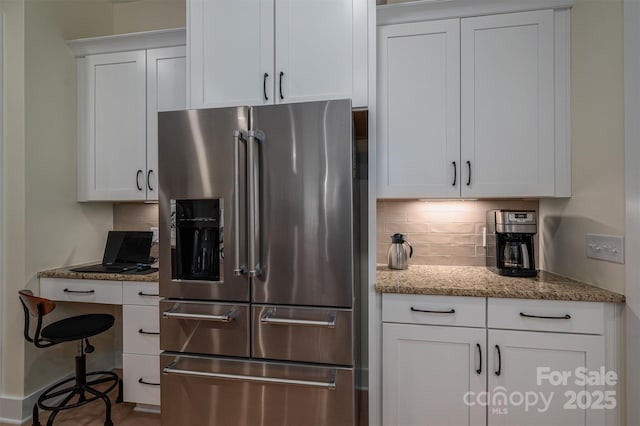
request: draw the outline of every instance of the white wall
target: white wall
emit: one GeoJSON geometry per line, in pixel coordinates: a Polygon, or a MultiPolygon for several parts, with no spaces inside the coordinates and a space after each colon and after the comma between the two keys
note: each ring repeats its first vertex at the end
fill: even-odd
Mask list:
{"type": "Polygon", "coordinates": [[[3,228],[1,278],[2,297],[0,338],[2,338],[2,394],[10,396],[22,396],[24,387],[23,380],[24,351],[21,326],[22,314],[17,297],[17,290],[25,285],[25,225],[24,214],[25,198],[24,194],[25,182],[24,176],[25,160],[24,143],[25,139],[24,56],[24,2],[15,0],[2,0],[0,4],[0,11],[4,16],[4,56],[3,60],[4,96],[4,120],[3,133],[4,139],[2,181],[2,206],[3,228]]]}
{"type": "Polygon", "coordinates": [[[114,3],[114,10],[113,29],[115,34],[181,27],[186,27],[186,0],[139,0],[134,2],[114,3]]]}
{"type": "MultiPolygon", "coordinates": [[[[64,40],[69,39],[111,34],[113,4],[106,0],[83,2],[68,0],[49,1],[41,0],[30,0],[25,2],[25,113],[26,126],[25,165],[25,276],[22,284],[38,293],[40,287],[36,272],[47,269],[98,260],[102,257],[107,231],[112,228],[112,209],[110,204],[76,202],[76,62],[64,40]]],[[[73,370],[75,349],[73,344],[60,345],[50,349],[38,349],[24,342],[26,346],[24,374],[25,395],[39,389],[73,370]]],[[[89,312],[113,313],[114,308],[100,305],[83,306],[72,304],[59,304],[49,320],[89,312]]],[[[114,330],[93,339],[97,354],[113,354],[114,330]]],[[[6,302],[15,303],[15,297],[10,297],[6,302]]]]}
{"type": "MultiPolygon", "coordinates": [[[[627,401],[637,401],[640,397],[640,365],[637,361],[640,357],[640,168],[637,161],[640,156],[640,3],[636,0],[626,0],[624,6],[625,80],[625,119],[626,179],[627,238],[626,243],[626,308],[626,359],[632,361],[627,363],[626,380],[627,401]]],[[[640,425],[640,404],[628,403],[626,412],[628,425],[640,425]]]]}
{"type": "Polygon", "coordinates": [[[571,12],[571,70],[572,195],[571,199],[543,200],[539,203],[542,222],[543,267],[548,270],[621,293],[625,291],[625,265],[587,259],[585,253],[585,235],[589,233],[625,235],[625,189],[624,160],[623,97],[623,17],[621,0],[577,0],[571,12]]]}

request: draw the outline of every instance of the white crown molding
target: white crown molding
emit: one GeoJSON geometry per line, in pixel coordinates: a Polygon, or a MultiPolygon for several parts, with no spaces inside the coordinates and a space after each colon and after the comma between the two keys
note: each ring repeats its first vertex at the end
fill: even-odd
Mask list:
{"type": "Polygon", "coordinates": [[[79,39],[66,41],[74,56],[81,57],[92,54],[110,53],[115,52],[146,49],[164,47],[181,46],[186,44],[186,28],[175,28],[177,29],[158,30],[134,33],[112,35],[108,36],[79,39]]]}
{"type": "Polygon", "coordinates": [[[377,25],[385,25],[439,19],[456,18],[494,14],[546,9],[565,9],[573,6],[575,0],[422,0],[409,2],[388,4],[377,6],[377,25]]]}

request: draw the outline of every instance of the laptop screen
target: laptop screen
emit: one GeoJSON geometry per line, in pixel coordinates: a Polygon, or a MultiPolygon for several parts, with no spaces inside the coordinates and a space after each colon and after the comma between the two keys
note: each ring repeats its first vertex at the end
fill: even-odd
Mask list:
{"type": "Polygon", "coordinates": [[[148,263],[153,233],[149,231],[109,231],[103,259],[103,264],[108,265],[116,263],[148,263]]]}

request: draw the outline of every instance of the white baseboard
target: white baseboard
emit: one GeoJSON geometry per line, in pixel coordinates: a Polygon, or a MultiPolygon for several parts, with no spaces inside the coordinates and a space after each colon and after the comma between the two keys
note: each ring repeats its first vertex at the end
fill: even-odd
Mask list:
{"type": "MultiPolygon", "coordinates": [[[[28,395],[22,397],[18,396],[10,396],[0,395],[0,423],[4,423],[12,425],[22,425],[31,419],[33,407],[36,402],[43,391],[57,382],[74,377],[74,372],[70,372],[45,385],[28,395]]],[[[114,352],[104,352],[97,356],[93,356],[87,367],[87,371],[110,371],[121,366],[115,365],[114,358],[114,352]]]]}

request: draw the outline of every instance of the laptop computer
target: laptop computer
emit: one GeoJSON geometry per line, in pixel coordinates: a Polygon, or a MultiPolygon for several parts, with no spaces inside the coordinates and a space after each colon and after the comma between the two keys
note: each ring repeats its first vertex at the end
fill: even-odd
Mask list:
{"type": "Polygon", "coordinates": [[[74,268],[70,271],[79,272],[110,273],[119,273],[136,270],[139,264],[147,264],[149,261],[149,257],[153,233],[146,231],[109,231],[102,263],[74,268]]]}

